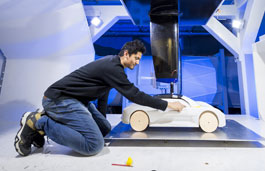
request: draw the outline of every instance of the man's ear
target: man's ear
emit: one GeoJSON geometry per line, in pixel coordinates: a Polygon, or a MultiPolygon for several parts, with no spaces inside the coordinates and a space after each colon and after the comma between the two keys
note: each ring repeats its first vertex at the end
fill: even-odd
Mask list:
{"type": "Polygon", "coordinates": [[[127,49],[126,51],[125,49],[124,54],[125,57],[129,57],[129,54],[127,49]]]}

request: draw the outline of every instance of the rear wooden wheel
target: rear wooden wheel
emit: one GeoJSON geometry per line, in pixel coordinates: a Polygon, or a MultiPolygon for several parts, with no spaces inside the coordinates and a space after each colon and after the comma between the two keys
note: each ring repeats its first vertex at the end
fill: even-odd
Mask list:
{"type": "Polygon", "coordinates": [[[217,128],[219,123],[218,119],[215,114],[214,114],[210,112],[205,112],[201,114],[199,121],[199,125],[201,129],[205,132],[209,133],[214,132],[217,128]]]}
{"type": "Polygon", "coordinates": [[[147,112],[141,111],[137,111],[133,113],[130,118],[130,124],[133,130],[138,131],[144,131],[149,125],[149,118],[147,114],[145,113],[147,112]]]}

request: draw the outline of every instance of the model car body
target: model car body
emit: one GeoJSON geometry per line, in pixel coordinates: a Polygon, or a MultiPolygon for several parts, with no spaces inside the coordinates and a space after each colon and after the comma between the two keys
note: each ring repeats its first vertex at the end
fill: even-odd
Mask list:
{"type": "Polygon", "coordinates": [[[226,124],[225,116],[223,112],[216,108],[204,102],[199,101],[195,101],[187,97],[183,96],[176,96],[174,95],[170,98],[162,98],[162,99],[170,102],[174,101],[178,101],[186,106],[180,113],[176,111],[167,109],[166,111],[163,111],[148,107],[135,104],[132,104],[124,109],[122,117],[122,122],[126,124],[130,124],[133,130],[138,131],[144,131],[148,126],[153,127],[199,127],[205,132],[213,132],[219,127],[224,127],[226,124]]]}

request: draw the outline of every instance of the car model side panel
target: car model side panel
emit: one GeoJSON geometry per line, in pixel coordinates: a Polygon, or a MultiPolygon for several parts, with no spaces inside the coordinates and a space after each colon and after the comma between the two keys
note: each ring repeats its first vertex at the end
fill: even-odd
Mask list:
{"type": "Polygon", "coordinates": [[[136,111],[141,110],[139,111],[144,111],[149,117],[150,121],[149,125],[150,127],[154,126],[159,127],[169,127],[167,126],[174,127],[199,127],[199,119],[201,115],[202,114],[207,111],[214,113],[217,118],[219,122],[219,127],[221,127],[225,126],[226,121],[225,120],[225,115],[219,110],[208,104],[204,102],[197,102],[190,99],[186,97],[183,97],[183,99],[162,99],[171,102],[178,101],[185,105],[186,107],[180,112],[168,109],[164,111],[158,110],[150,107],[142,106],[137,104],[133,104],[125,108],[123,112],[122,118],[122,122],[126,124],[130,124],[130,116],[136,111]]]}

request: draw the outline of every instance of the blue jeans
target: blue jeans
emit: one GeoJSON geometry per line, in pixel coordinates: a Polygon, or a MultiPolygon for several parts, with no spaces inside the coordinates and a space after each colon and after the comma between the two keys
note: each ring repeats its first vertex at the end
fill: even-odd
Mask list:
{"type": "Polygon", "coordinates": [[[41,129],[45,132],[48,137],[57,143],[71,148],[75,151],[81,154],[86,155],[94,155],[98,153],[103,149],[104,145],[104,136],[109,133],[111,129],[111,125],[106,119],[96,108],[93,103],[88,103],[88,106],[86,106],[78,100],[71,98],[61,97],[55,100],[52,100],[48,98],[43,98],[42,103],[45,111],[47,115],[42,116],[36,123],[35,125],[37,129],[41,129]]]}

